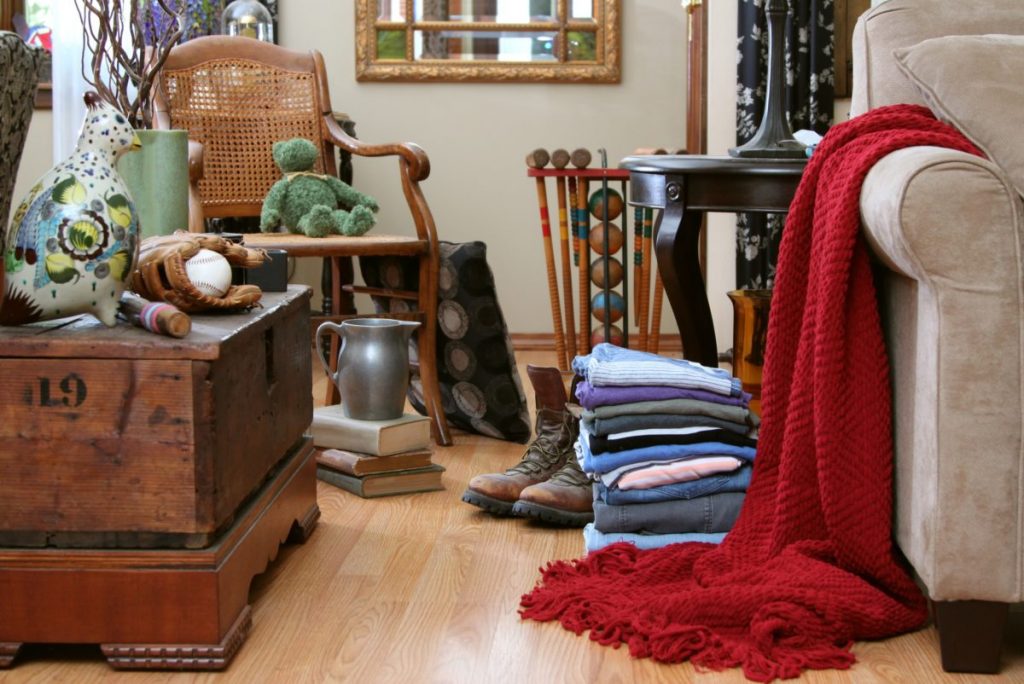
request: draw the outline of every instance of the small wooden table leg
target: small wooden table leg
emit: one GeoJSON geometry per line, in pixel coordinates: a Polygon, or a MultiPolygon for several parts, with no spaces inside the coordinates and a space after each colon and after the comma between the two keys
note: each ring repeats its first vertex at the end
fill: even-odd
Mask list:
{"type": "Polygon", "coordinates": [[[974,600],[933,602],[933,611],[939,635],[943,671],[952,672],[962,672],[992,674],[999,673],[1005,623],[1008,617],[1009,607],[1008,603],[974,600]]]}
{"type": "Polygon", "coordinates": [[[302,518],[294,521],[290,530],[286,542],[291,543],[303,544],[308,540],[321,516],[321,512],[318,505],[315,504],[310,507],[302,518]]]}
{"type": "Polygon", "coordinates": [[[718,367],[717,344],[710,307],[700,263],[699,240],[703,217],[703,212],[686,208],[683,199],[682,181],[669,184],[668,200],[654,244],[662,282],[677,321],[682,341],[684,358],[712,367],[718,367]]]}
{"type": "Polygon", "coordinates": [[[5,668],[9,667],[18,653],[23,643],[2,642],[0,645],[0,668],[5,668]]]}
{"type": "MultiPolygon", "coordinates": [[[[338,356],[340,349],[340,337],[332,333],[331,339],[328,363],[331,375],[327,384],[325,404],[330,405],[340,404],[341,399],[340,393],[336,384],[332,379],[337,372],[338,356]]],[[[331,257],[332,289],[332,315],[337,316],[341,314],[341,284],[342,274],[340,262],[338,257],[331,257]]]]}

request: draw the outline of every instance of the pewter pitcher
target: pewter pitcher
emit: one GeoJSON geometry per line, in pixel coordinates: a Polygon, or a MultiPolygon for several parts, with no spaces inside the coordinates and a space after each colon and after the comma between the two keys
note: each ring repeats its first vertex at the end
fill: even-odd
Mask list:
{"type": "Polygon", "coordinates": [[[385,420],[397,418],[403,415],[409,381],[408,341],[411,334],[421,323],[386,319],[357,318],[344,321],[339,325],[332,322],[325,322],[318,328],[316,338],[317,356],[331,380],[337,386],[342,398],[342,411],[348,417],[361,420],[385,420]],[[338,334],[341,340],[336,373],[332,374],[324,359],[321,336],[328,331],[338,334]]]}

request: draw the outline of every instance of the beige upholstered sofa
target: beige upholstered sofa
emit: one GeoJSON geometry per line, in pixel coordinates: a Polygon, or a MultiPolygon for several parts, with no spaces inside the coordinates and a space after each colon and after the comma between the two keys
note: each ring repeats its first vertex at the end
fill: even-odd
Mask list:
{"type": "Polygon", "coordinates": [[[868,240],[880,263],[883,317],[891,357],[895,421],[895,535],[932,601],[941,643],[943,668],[954,671],[997,671],[1008,604],[1022,601],[1024,562],[1024,406],[1022,402],[1024,371],[1024,206],[1024,0],[889,0],[861,16],[854,35],[854,87],[852,116],[882,105],[907,102],[926,105],[960,128],[992,157],[992,161],[937,148],[915,147],[889,154],[872,169],[861,191],[861,213],[868,240]],[[1014,39],[981,34],[1016,34],[1014,39]]]}

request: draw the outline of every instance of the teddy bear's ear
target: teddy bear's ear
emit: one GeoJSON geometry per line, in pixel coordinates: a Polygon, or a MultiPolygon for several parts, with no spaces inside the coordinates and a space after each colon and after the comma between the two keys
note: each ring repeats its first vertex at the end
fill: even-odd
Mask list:
{"type": "Polygon", "coordinates": [[[289,141],[278,141],[272,144],[272,155],[275,161],[279,161],[281,156],[284,152],[285,148],[289,141]]]}

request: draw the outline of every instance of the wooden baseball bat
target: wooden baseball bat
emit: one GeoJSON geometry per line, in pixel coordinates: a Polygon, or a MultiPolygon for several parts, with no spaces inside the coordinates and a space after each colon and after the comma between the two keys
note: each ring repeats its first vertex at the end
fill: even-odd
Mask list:
{"type": "Polygon", "coordinates": [[[551,152],[550,161],[553,167],[557,169],[564,169],[569,163],[570,159],[570,155],[568,151],[562,148],[559,148],[551,152]]]}
{"type": "Polygon", "coordinates": [[[177,338],[183,338],[188,335],[191,329],[191,320],[189,316],[174,306],[163,302],[151,302],[131,292],[125,292],[119,302],[119,313],[132,324],[154,333],[177,338]]]}
{"type": "Polygon", "coordinates": [[[644,284],[642,309],[644,313],[644,334],[648,337],[643,348],[647,349],[650,345],[650,333],[651,327],[650,308],[652,277],[656,277],[657,269],[653,255],[653,209],[644,209],[643,243],[643,269],[641,277],[644,284]]]}
{"type": "Polygon", "coordinates": [[[591,281],[589,276],[590,260],[589,228],[590,222],[588,203],[588,181],[581,177],[578,182],[577,203],[577,213],[580,222],[579,227],[580,254],[579,271],[580,344],[578,348],[580,354],[588,354],[591,349],[591,332],[590,287],[591,281]]]}
{"type": "Polygon", "coordinates": [[[568,183],[570,220],[572,234],[573,259],[575,267],[579,267],[579,225],[580,221],[579,217],[577,197],[577,180],[575,176],[568,176],[568,183]]]}
{"type": "Polygon", "coordinates": [[[541,219],[542,237],[544,244],[545,258],[554,333],[559,366],[563,370],[568,370],[568,364],[559,299],[557,276],[551,236],[551,230],[544,178],[539,176],[536,179],[536,186],[541,219]]]}
{"type": "Polygon", "coordinates": [[[662,312],[662,303],[664,296],[664,288],[660,273],[655,268],[655,283],[651,330],[650,329],[651,352],[656,354],[659,350],[660,342],[660,328],[662,312]]]}
{"type": "Polygon", "coordinates": [[[647,336],[646,326],[647,322],[647,303],[645,298],[646,280],[644,276],[643,225],[644,211],[642,207],[636,207],[634,211],[634,306],[635,312],[634,316],[639,335],[638,348],[646,352],[647,336]]]}
{"type": "Polygon", "coordinates": [[[590,151],[584,148],[577,148],[571,153],[570,158],[571,164],[577,168],[586,168],[591,163],[592,157],[590,151]]]}
{"type": "Polygon", "coordinates": [[[546,149],[538,148],[528,153],[526,157],[526,165],[531,168],[542,168],[547,165],[550,160],[550,156],[546,149]]]}
{"type": "MultiPolygon", "coordinates": [[[[602,176],[601,181],[600,200],[599,204],[602,208],[601,223],[603,236],[601,254],[604,271],[607,275],[609,269],[610,249],[611,238],[610,233],[610,222],[608,212],[608,181],[607,176],[602,176]]],[[[606,277],[603,284],[604,306],[603,325],[604,341],[610,343],[612,338],[612,313],[609,282],[606,277]]],[[[601,158],[601,169],[607,169],[607,152],[605,148],[599,148],[598,152],[601,158]]]]}
{"type": "Polygon", "coordinates": [[[570,363],[577,353],[577,349],[573,302],[572,279],[569,244],[569,236],[566,194],[566,177],[558,177],[555,179],[559,216],[559,221],[561,256],[563,296],[564,302],[565,334],[568,346],[567,352],[570,363]]]}

